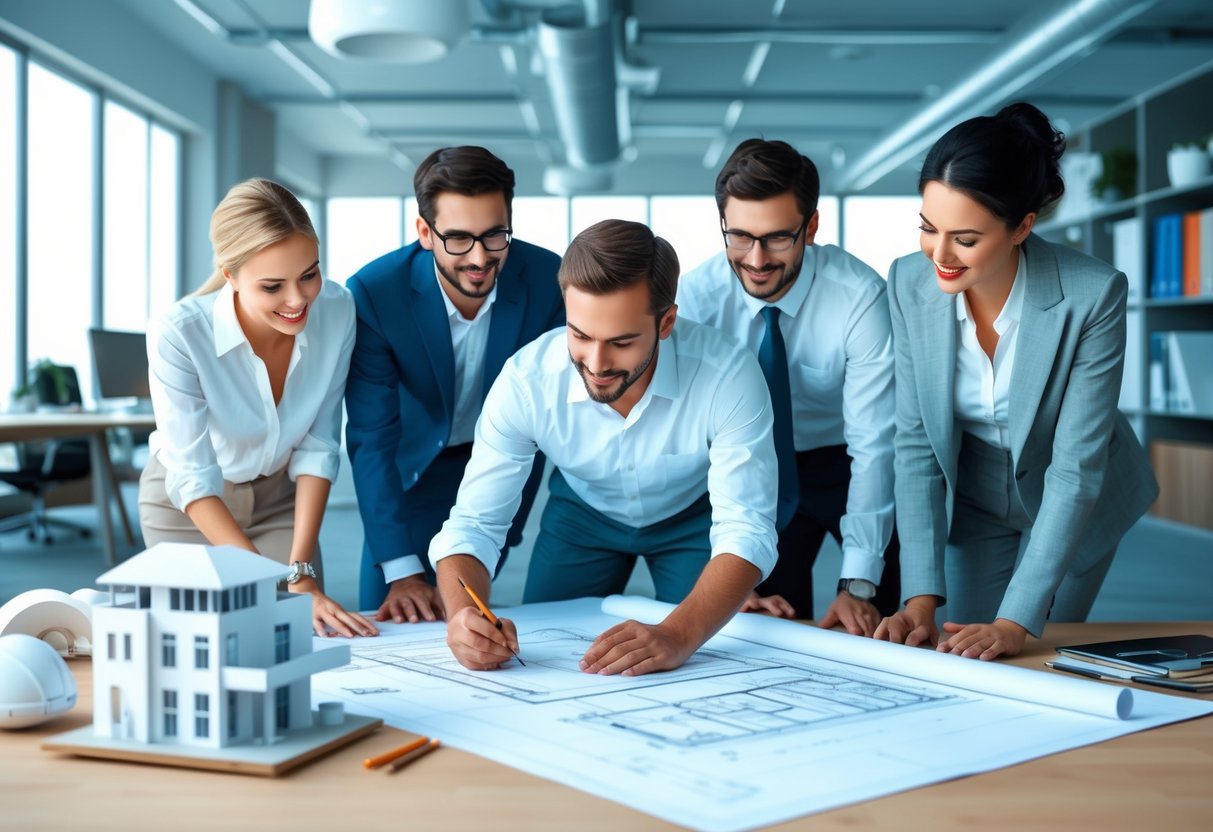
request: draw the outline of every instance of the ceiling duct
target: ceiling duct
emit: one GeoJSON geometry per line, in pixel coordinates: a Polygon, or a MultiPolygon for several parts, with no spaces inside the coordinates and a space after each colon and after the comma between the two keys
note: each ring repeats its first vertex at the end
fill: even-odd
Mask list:
{"type": "Polygon", "coordinates": [[[849,168],[841,172],[836,185],[838,191],[862,191],[904,163],[918,156],[948,128],[965,119],[985,113],[1008,101],[1042,76],[1086,55],[1097,45],[1114,34],[1130,21],[1155,4],[1158,0],[1064,0],[1041,13],[1031,15],[1006,31],[1001,48],[996,48],[988,59],[968,76],[918,111],[904,123],[887,134],[849,168]]]}
{"type": "Polygon", "coordinates": [[[554,9],[544,14],[536,29],[536,41],[545,69],[545,77],[567,162],[573,167],[588,169],[616,162],[620,154],[617,108],[617,86],[614,32],[609,19],[589,21],[586,10],[581,8],[554,9]]]}

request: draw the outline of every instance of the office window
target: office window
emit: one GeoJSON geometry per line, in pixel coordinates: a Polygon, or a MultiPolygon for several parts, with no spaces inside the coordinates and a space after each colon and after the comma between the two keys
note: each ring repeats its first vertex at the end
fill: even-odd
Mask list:
{"type": "Polygon", "coordinates": [[[207,669],[209,665],[209,638],[206,636],[196,636],[194,640],[195,652],[195,668],[201,670],[207,669]]]}
{"type": "Polygon", "coordinates": [[[164,733],[165,737],[173,737],[177,736],[177,719],[178,715],[177,698],[177,692],[174,690],[163,690],[163,697],[164,725],[164,733]]]}
{"type": "Polygon", "coordinates": [[[275,625],[274,634],[275,663],[281,663],[285,662],[290,658],[289,631],[289,624],[284,623],[275,625]]]}
{"type": "Polygon", "coordinates": [[[4,357],[0,362],[0,410],[7,410],[11,394],[20,376],[14,359],[16,352],[17,311],[13,300],[16,296],[16,164],[17,115],[16,110],[17,89],[16,80],[18,55],[14,51],[0,45],[0,297],[8,300],[0,305],[0,352],[4,357]]]}
{"type": "Polygon", "coordinates": [[[365,264],[403,245],[403,206],[400,198],[332,198],[327,201],[327,220],[322,255],[325,277],[342,284],[365,264]]]}
{"type": "Polygon", "coordinates": [[[28,308],[27,342],[29,359],[47,358],[74,367],[86,398],[93,390],[91,361],[86,334],[94,319],[93,284],[93,260],[96,220],[94,208],[95,132],[95,94],[32,61],[29,65],[28,308]]]}
{"type": "Polygon", "coordinates": [[[417,201],[415,197],[407,197],[404,201],[403,236],[403,244],[406,245],[418,240],[417,226],[417,222],[420,216],[417,201]]]}
{"type": "Polygon", "coordinates": [[[840,218],[839,198],[835,196],[820,196],[818,204],[819,225],[814,243],[820,245],[839,245],[841,237],[839,225],[840,218]]]}
{"type": "MultiPolygon", "coordinates": [[[[180,134],[154,123],[150,131],[149,182],[149,245],[147,281],[148,317],[154,317],[164,311],[177,299],[179,280],[180,217],[180,157],[182,140],[180,134]]],[[[143,323],[134,329],[143,330],[147,323],[143,323]]]]}
{"type": "Polygon", "coordinates": [[[591,225],[605,219],[621,219],[648,223],[648,199],[643,196],[588,196],[571,198],[571,238],[591,225]]]}
{"type": "Polygon", "coordinates": [[[686,273],[711,257],[723,251],[719,214],[714,196],[653,196],[650,201],[651,226],[655,234],[669,241],[677,253],[681,272],[686,273]]]}
{"type": "Polygon", "coordinates": [[[113,101],[106,101],[104,107],[103,224],[103,326],[110,329],[139,331],[145,327],[148,311],[149,211],[148,190],[149,124],[146,118],[113,101]]]}
{"type": "Polygon", "coordinates": [[[844,200],[843,208],[845,242],[843,246],[848,252],[862,260],[886,278],[893,259],[919,251],[919,210],[922,199],[918,196],[896,196],[874,197],[852,196],[844,200]]]}
{"type": "Polygon", "coordinates": [[[195,738],[209,738],[209,694],[195,694],[195,738]]]}
{"type": "Polygon", "coordinates": [[[552,196],[538,196],[534,197],[515,197],[513,201],[512,227],[516,238],[548,249],[562,256],[570,240],[569,229],[569,206],[567,198],[552,196]]]}
{"type": "Polygon", "coordinates": [[[162,665],[166,668],[172,668],[176,667],[176,634],[162,634],[162,665]]]}

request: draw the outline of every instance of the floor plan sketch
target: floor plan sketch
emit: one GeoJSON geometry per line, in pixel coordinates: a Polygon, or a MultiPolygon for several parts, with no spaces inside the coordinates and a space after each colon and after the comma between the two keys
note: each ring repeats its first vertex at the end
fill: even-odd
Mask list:
{"type": "MultiPolygon", "coordinates": [[[[625,617],[653,616],[655,602],[639,599],[635,606],[585,599],[497,611],[517,624],[523,667],[513,662],[494,672],[468,671],[450,656],[443,624],[384,625],[378,638],[354,640],[351,664],[313,677],[314,698],[344,700],[347,708],[521,769],[611,799],[687,827],[723,832],[746,829],[945,779],[992,769],[1212,710],[1213,704],[1146,693],[1135,701],[1132,719],[1118,719],[989,693],[1008,686],[1006,670],[1025,675],[1030,689],[1045,675],[1003,666],[988,686],[950,684],[936,675],[912,673],[916,664],[937,665],[932,656],[886,645],[872,653],[892,659],[887,667],[869,657],[871,641],[799,626],[772,634],[778,623],[750,615],[736,636],[718,635],[679,670],[637,677],[584,674],[577,665],[594,636],[625,617]]],[[[958,660],[952,666],[969,670],[980,663],[958,660]]]]}

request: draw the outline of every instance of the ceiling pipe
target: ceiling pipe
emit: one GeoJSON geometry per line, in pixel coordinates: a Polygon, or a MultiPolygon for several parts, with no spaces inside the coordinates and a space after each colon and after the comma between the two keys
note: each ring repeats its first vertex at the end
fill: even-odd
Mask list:
{"type": "Polygon", "coordinates": [[[987,112],[1007,101],[1042,76],[1087,55],[1096,45],[1109,38],[1133,19],[1155,4],[1158,0],[1065,0],[1038,14],[1030,15],[1008,30],[1003,40],[1005,45],[967,77],[922,108],[904,123],[887,134],[836,179],[838,191],[861,191],[904,163],[916,157],[953,124],[987,112]]]}
{"type": "Polygon", "coordinates": [[[580,9],[571,14],[562,9],[544,15],[536,29],[536,43],[544,64],[546,80],[558,128],[569,164],[579,169],[612,164],[620,155],[615,48],[613,31],[608,15],[582,13],[580,9]],[[589,19],[598,19],[597,25],[589,25],[589,19]]]}

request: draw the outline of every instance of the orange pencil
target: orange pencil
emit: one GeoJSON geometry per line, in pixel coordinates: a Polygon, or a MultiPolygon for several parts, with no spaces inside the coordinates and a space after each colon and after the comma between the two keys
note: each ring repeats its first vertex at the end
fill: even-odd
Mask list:
{"type": "MultiPolygon", "coordinates": [[[[484,617],[498,630],[502,630],[503,626],[500,620],[491,612],[487,606],[471,588],[461,578],[457,578],[460,584],[472,599],[484,617]]],[[[525,667],[525,664],[518,654],[511,649],[510,651],[519,662],[521,666],[525,667]]]]}
{"type": "Polygon", "coordinates": [[[390,772],[396,772],[433,750],[437,749],[440,745],[440,741],[436,739],[432,739],[427,744],[395,760],[390,765],[390,772]]]}
{"type": "Polygon", "coordinates": [[[413,741],[393,750],[377,756],[364,760],[364,767],[368,769],[376,768],[393,761],[424,745],[429,741],[428,737],[422,736],[413,741]]]}

